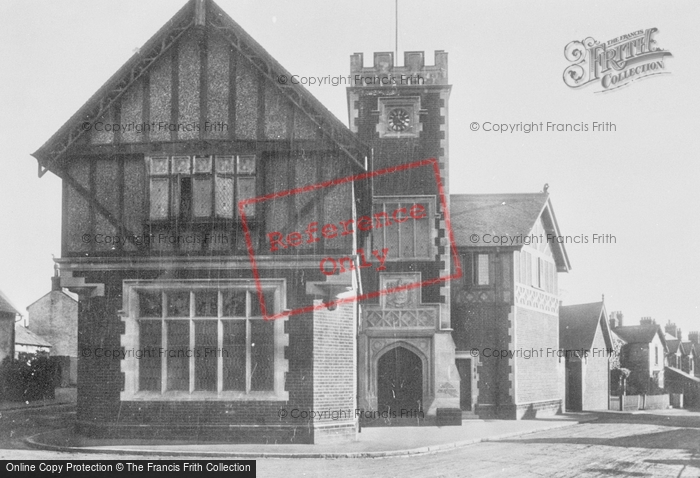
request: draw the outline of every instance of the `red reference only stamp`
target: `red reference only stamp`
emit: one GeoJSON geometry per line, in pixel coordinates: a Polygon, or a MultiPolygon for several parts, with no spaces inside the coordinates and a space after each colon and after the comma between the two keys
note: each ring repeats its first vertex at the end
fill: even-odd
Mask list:
{"type": "MultiPolygon", "coordinates": [[[[455,244],[444,189],[439,170],[439,162],[435,159],[426,159],[397,166],[331,180],[302,187],[278,192],[239,201],[238,206],[253,274],[263,316],[266,321],[313,311],[333,305],[373,298],[378,296],[431,285],[448,281],[463,276],[455,244]],[[340,185],[370,179],[416,168],[424,168],[432,170],[436,183],[440,207],[443,213],[448,244],[454,265],[452,274],[410,283],[403,283],[398,286],[337,299],[330,303],[303,307],[270,315],[267,311],[251,233],[246,215],[247,206],[254,204],[340,185]]],[[[273,253],[285,250],[292,250],[324,240],[332,240],[354,235],[358,231],[368,232],[373,230],[398,228],[412,221],[418,222],[423,219],[433,220],[425,205],[417,201],[407,206],[403,200],[396,207],[368,215],[321,224],[317,221],[309,222],[304,229],[303,224],[298,230],[286,233],[275,231],[268,232],[265,236],[265,242],[259,247],[266,253],[273,253]]],[[[356,254],[339,257],[327,256],[320,259],[318,267],[321,273],[327,276],[375,266],[376,271],[386,271],[386,261],[391,258],[392,250],[388,246],[371,250],[357,247],[356,254]]]]}

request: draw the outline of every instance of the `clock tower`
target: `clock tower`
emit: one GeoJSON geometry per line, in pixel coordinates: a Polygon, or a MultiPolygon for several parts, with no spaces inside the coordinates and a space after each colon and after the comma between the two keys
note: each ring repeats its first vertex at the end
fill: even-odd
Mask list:
{"type": "Polygon", "coordinates": [[[378,271],[374,268],[361,271],[364,290],[399,291],[381,295],[374,301],[362,301],[358,353],[359,407],[383,419],[422,417],[429,422],[446,410],[459,411],[459,377],[455,364],[455,346],[451,336],[449,280],[439,280],[450,275],[451,259],[444,208],[449,206],[448,130],[448,103],[451,87],[448,83],[447,52],[436,50],[433,65],[426,65],[424,52],[404,52],[403,66],[396,65],[393,52],[375,52],[372,66],[365,67],[362,52],[351,55],[351,85],[347,91],[350,128],[372,151],[368,167],[374,171],[397,168],[373,178],[373,215],[386,218],[393,211],[425,211],[418,220],[389,224],[374,229],[364,245],[366,250],[386,250],[385,269],[378,271]],[[436,159],[439,171],[437,175],[433,163],[418,167],[405,167],[427,159],[436,159]],[[410,287],[410,284],[425,284],[421,287],[410,287]]]}

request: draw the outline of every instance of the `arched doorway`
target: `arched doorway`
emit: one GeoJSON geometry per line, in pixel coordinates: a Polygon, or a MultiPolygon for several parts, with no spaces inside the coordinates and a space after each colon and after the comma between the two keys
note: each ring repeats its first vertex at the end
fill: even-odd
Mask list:
{"type": "Polygon", "coordinates": [[[380,412],[388,411],[391,417],[410,417],[422,410],[423,396],[423,383],[422,362],[420,357],[406,348],[399,346],[387,352],[379,359],[377,367],[378,387],[378,408],[380,412]]]}

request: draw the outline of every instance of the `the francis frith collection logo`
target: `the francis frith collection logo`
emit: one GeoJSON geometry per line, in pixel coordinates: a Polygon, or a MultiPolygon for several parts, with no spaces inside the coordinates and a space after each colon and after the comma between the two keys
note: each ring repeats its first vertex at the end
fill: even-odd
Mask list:
{"type": "Polygon", "coordinates": [[[661,74],[667,74],[665,61],[666,57],[672,57],[671,53],[658,47],[654,36],[659,31],[656,27],[623,35],[605,42],[600,42],[590,37],[580,41],[573,41],[566,45],[564,52],[566,60],[572,63],[564,70],[563,79],[567,86],[575,89],[595,83],[600,83],[602,89],[596,93],[612,91],[638,80],[661,74]]]}

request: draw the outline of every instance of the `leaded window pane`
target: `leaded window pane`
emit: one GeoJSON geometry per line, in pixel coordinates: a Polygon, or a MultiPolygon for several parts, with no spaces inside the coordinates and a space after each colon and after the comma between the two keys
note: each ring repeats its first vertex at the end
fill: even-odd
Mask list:
{"type": "MultiPolygon", "coordinates": [[[[246,199],[255,198],[255,178],[249,177],[238,177],[238,200],[239,202],[246,199]]],[[[247,204],[244,209],[244,213],[249,217],[254,216],[255,204],[247,204]]]]}
{"type": "Polygon", "coordinates": [[[217,367],[218,345],[218,330],[217,321],[213,320],[199,320],[194,321],[195,333],[195,348],[194,352],[195,370],[195,390],[208,391],[215,391],[217,388],[217,367]]]}
{"type": "Polygon", "coordinates": [[[162,318],[162,296],[161,292],[149,292],[143,291],[138,293],[139,299],[139,317],[153,317],[162,318]]]}
{"type": "Polygon", "coordinates": [[[223,345],[222,349],[223,371],[223,390],[242,391],[246,391],[246,322],[243,320],[225,320],[223,323],[223,345]]]}
{"type": "MultiPolygon", "coordinates": [[[[263,317],[262,310],[259,294],[255,291],[251,291],[250,295],[251,303],[251,317],[263,317]]],[[[265,290],[263,293],[263,298],[265,305],[267,315],[271,315],[275,309],[274,298],[274,291],[269,290],[265,290]]]]}
{"type": "Polygon", "coordinates": [[[211,216],[212,208],[212,181],[211,177],[195,177],[194,180],[194,195],[193,193],[194,213],[195,217],[207,217],[211,216]]]}
{"type": "Polygon", "coordinates": [[[188,156],[174,156],[172,159],[172,174],[191,174],[191,158],[188,156]]]}
{"type": "Polygon", "coordinates": [[[217,306],[218,302],[217,298],[218,295],[216,291],[197,291],[195,294],[195,317],[218,317],[218,308],[217,306]]]}
{"type": "Polygon", "coordinates": [[[212,160],[211,156],[196,156],[194,159],[194,174],[201,173],[211,173],[212,169],[212,160]]]}
{"type": "Polygon", "coordinates": [[[189,340],[190,335],[189,326],[189,321],[177,320],[179,321],[167,321],[167,346],[166,350],[167,370],[167,390],[180,391],[189,391],[189,340]]]}
{"type": "Polygon", "coordinates": [[[161,388],[161,384],[162,380],[160,348],[162,347],[162,325],[161,321],[154,321],[148,320],[139,322],[139,349],[142,351],[143,355],[139,361],[139,390],[160,392],[161,388]]]}
{"type": "Polygon", "coordinates": [[[228,317],[246,317],[246,300],[247,292],[243,290],[233,290],[229,291],[224,291],[222,295],[223,299],[223,316],[228,317]]]}
{"type": "Polygon", "coordinates": [[[240,156],[238,159],[238,168],[237,172],[240,174],[255,174],[256,168],[255,160],[255,156],[240,156]]]}
{"type": "Polygon", "coordinates": [[[234,213],[233,204],[233,178],[231,177],[216,176],[216,182],[215,186],[216,194],[216,215],[225,218],[232,218],[234,213]]]}
{"type": "Polygon", "coordinates": [[[274,365],[273,361],[274,353],[274,321],[256,320],[250,320],[251,330],[251,391],[272,391],[274,388],[274,365]]]}
{"type": "Polygon", "coordinates": [[[168,292],[167,297],[168,317],[190,317],[190,293],[185,291],[186,292],[168,292]]]}
{"type": "Polygon", "coordinates": [[[168,217],[168,190],[169,178],[151,178],[150,183],[150,215],[151,219],[164,219],[168,217]]]}
{"type": "Polygon", "coordinates": [[[163,175],[168,174],[168,156],[160,156],[158,157],[150,157],[150,174],[155,175],[163,175]]]}
{"type": "Polygon", "coordinates": [[[235,157],[230,155],[224,156],[216,156],[216,173],[234,173],[234,161],[235,157]]]}

